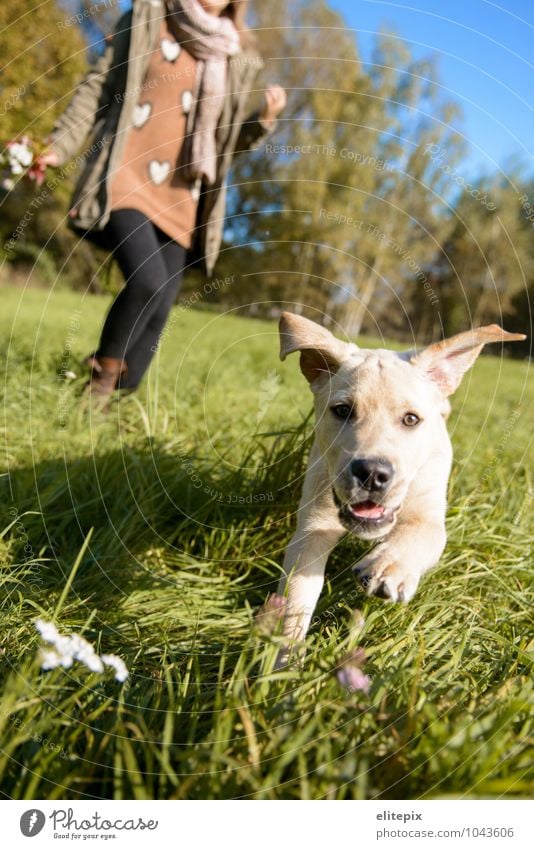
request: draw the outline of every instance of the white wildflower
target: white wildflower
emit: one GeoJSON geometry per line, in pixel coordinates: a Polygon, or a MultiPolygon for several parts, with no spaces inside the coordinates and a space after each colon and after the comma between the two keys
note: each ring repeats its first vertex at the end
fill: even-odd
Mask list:
{"type": "Polygon", "coordinates": [[[105,655],[99,656],[89,642],[79,635],[75,634],[68,636],[61,635],[54,624],[38,618],[35,622],[36,628],[45,642],[50,644],[54,647],[41,650],[41,669],[47,670],[59,667],[69,668],[75,660],[82,663],[93,672],[101,674],[105,671],[105,665],[112,667],[115,671],[115,677],[117,681],[124,682],[127,678],[129,673],[123,660],[115,655],[105,655]]]}
{"type": "Polygon", "coordinates": [[[37,619],[35,622],[35,626],[38,631],[42,637],[46,642],[54,643],[60,636],[58,631],[56,627],[53,623],[47,622],[41,619],[37,619]]]}
{"type": "Polygon", "coordinates": [[[26,148],[19,152],[19,160],[24,167],[28,167],[32,164],[33,160],[33,155],[31,151],[27,148],[26,148]]]}
{"type": "Polygon", "coordinates": [[[124,682],[127,678],[129,674],[128,670],[124,662],[120,657],[114,655],[102,654],[101,659],[105,665],[109,666],[115,669],[115,677],[117,681],[124,682]]]}
{"type": "Polygon", "coordinates": [[[73,660],[70,655],[63,654],[59,654],[56,650],[52,649],[53,650],[43,650],[41,653],[41,668],[44,670],[48,670],[62,666],[65,668],[72,666],[73,660]]]}
{"type": "Polygon", "coordinates": [[[92,671],[100,673],[104,672],[104,666],[100,657],[96,654],[92,645],[81,636],[74,634],[70,636],[71,644],[70,649],[75,659],[83,663],[92,671]]]}
{"type": "Polygon", "coordinates": [[[3,171],[1,181],[1,185],[4,190],[9,191],[15,186],[15,181],[11,178],[21,176],[33,165],[34,156],[30,145],[30,141],[27,136],[23,136],[20,140],[8,143],[4,150],[0,151],[0,166],[3,171]]]}
{"type": "Polygon", "coordinates": [[[22,173],[21,165],[25,168],[31,166],[33,159],[33,155],[27,144],[21,143],[12,143],[8,149],[8,154],[13,174],[14,173],[22,173]],[[14,170],[16,167],[21,169],[16,171],[14,170]]]}

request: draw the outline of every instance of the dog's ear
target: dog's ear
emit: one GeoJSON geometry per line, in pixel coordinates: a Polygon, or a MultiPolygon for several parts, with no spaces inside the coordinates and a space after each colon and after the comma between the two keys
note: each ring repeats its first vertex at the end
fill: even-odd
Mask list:
{"type": "Polygon", "coordinates": [[[496,324],[492,324],[465,332],[431,345],[425,349],[419,354],[411,356],[410,361],[424,371],[429,378],[435,382],[444,395],[448,396],[457,389],[465,372],[472,366],[485,344],[499,342],[520,341],[526,338],[525,334],[511,333],[504,330],[496,324]]]}
{"type": "Polygon", "coordinates": [[[335,374],[346,355],[345,344],[336,338],[327,330],[314,322],[289,312],[284,312],[281,316],[279,325],[281,342],[280,359],[284,360],[291,353],[300,351],[300,365],[302,373],[310,383],[324,373],[335,374]]]}

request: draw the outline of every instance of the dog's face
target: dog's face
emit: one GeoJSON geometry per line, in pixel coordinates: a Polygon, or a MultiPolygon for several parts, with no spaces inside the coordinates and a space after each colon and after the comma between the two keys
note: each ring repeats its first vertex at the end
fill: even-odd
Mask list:
{"type": "Polygon", "coordinates": [[[316,440],[327,469],[334,500],[338,508],[340,521],[349,530],[365,540],[384,536],[392,529],[403,507],[414,479],[423,473],[430,460],[441,454],[447,462],[450,450],[445,421],[450,409],[447,397],[456,389],[464,372],[469,368],[486,342],[524,338],[519,334],[508,334],[496,325],[476,330],[430,346],[418,355],[409,353],[400,354],[385,350],[363,350],[351,343],[343,343],[317,324],[285,312],[281,319],[282,360],[293,351],[301,351],[301,368],[315,394],[316,440]]]}
{"type": "Polygon", "coordinates": [[[334,496],[342,523],[349,530],[364,538],[371,539],[385,534],[392,528],[403,505],[411,482],[433,454],[447,448],[447,435],[443,418],[446,402],[416,367],[392,352],[362,350],[346,345],[346,357],[335,374],[321,376],[312,383],[315,400],[317,441],[327,466],[334,496]]]}

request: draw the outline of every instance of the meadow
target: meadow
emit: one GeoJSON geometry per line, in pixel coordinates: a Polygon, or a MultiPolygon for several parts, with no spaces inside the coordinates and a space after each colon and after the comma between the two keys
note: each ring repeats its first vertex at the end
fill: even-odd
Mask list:
{"type": "Polygon", "coordinates": [[[0,545],[1,614],[0,785],[3,796],[20,799],[146,798],[351,799],[531,797],[534,790],[532,668],[534,655],[532,557],[534,486],[532,478],[533,385],[528,363],[484,355],[454,397],[450,428],[455,451],[448,516],[449,543],[438,568],[424,578],[416,597],[407,607],[367,598],[356,585],[350,567],[364,550],[355,540],[343,540],[330,559],[325,587],[308,639],[304,668],[272,672],[279,636],[261,631],[254,615],[276,585],[284,548],[292,532],[311,430],[311,397],[295,358],[279,363],[276,324],[196,309],[176,308],[148,379],[139,392],[116,401],[107,417],[89,416],[77,403],[85,375],[79,361],[92,350],[108,300],[63,290],[25,289],[5,286],[1,288],[2,430],[0,545]],[[101,651],[122,656],[131,672],[125,684],[77,665],[41,672],[36,618],[54,621],[62,633],[79,632],[101,651]],[[334,675],[345,654],[358,646],[365,648],[370,694],[344,690],[334,675]],[[364,617],[363,627],[354,628],[354,610],[364,617]]]}

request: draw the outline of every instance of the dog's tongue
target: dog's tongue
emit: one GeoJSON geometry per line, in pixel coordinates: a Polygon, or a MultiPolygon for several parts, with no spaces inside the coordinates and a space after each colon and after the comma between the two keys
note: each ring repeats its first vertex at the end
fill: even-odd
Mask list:
{"type": "Polygon", "coordinates": [[[384,515],[385,511],[384,507],[371,501],[364,501],[359,503],[350,505],[350,508],[353,515],[359,518],[368,519],[376,519],[380,518],[384,515]]]}

